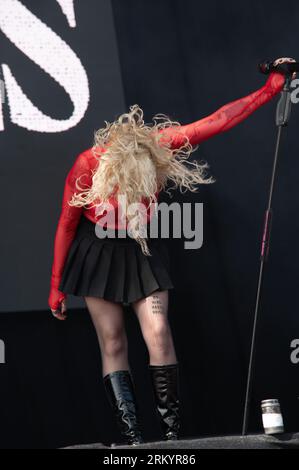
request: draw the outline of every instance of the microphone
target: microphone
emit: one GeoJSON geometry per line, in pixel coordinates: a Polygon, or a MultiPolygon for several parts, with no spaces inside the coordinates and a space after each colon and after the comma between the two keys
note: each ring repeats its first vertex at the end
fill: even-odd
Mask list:
{"type": "Polygon", "coordinates": [[[299,62],[291,62],[287,63],[279,64],[275,66],[273,61],[265,60],[258,64],[259,71],[264,74],[268,74],[273,71],[277,71],[285,74],[286,75],[290,75],[295,72],[299,72],[299,62]]]}

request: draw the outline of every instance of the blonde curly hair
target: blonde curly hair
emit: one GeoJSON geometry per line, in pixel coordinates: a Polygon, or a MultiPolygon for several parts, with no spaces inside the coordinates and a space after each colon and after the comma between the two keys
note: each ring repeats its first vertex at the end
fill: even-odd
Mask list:
{"type": "MultiPolygon", "coordinates": [[[[145,124],[142,109],[137,105],[132,105],[128,113],[121,114],[113,123],[105,121],[105,126],[96,131],[94,137],[93,153],[100,161],[93,173],[91,187],[86,189],[80,186],[79,177],[76,184],[80,192],[75,194],[70,202],[71,205],[79,207],[86,206],[98,206],[97,201],[107,202],[111,196],[117,193],[125,196],[128,205],[138,203],[142,200],[148,201],[148,208],[156,199],[155,193],[165,189],[168,193],[178,187],[181,192],[188,191],[196,192],[199,184],[208,184],[213,182],[212,178],[205,178],[208,164],[188,161],[189,156],[194,150],[187,137],[184,137],[184,144],[179,148],[171,149],[171,141],[163,131],[172,126],[172,132],[180,128],[180,123],[173,121],[168,117],[162,114],[154,115],[152,124],[145,124]]],[[[146,241],[141,235],[141,227],[136,227],[134,238],[140,243],[143,253],[150,255],[146,241]]],[[[135,217],[128,214],[128,219],[135,217]]]]}

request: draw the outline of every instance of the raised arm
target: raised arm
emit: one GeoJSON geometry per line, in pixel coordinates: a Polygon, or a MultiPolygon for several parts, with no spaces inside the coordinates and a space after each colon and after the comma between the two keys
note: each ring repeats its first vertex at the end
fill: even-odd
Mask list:
{"type": "Polygon", "coordinates": [[[50,292],[48,301],[49,305],[52,310],[57,310],[66,296],[58,288],[60,283],[65,262],[72,242],[74,238],[79,221],[82,213],[82,208],[70,206],[68,203],[71,199],[73,194],[80,191],[76,187],[76,181],[79,176],[81,186],[90,184],[91,178],[91,172],[89,166],[89,162],[85,151],[78,156],[73,166],[67,176],[65,183],[61,212],[56,232],[54,244],[54,258],[52,267],[51,284],[50,292]]]}
{"type": "Polygon", "coordinates": [[[225,105],[209,116],[187,125],[176,127],[172,127],[165,129],[161,132],[163,136],[162,140],[168,141],[170,140],[172,148],[178,148],[184,145],[187,136],[192,146],[198,144],[220,133],[228,130],[244,120],[260,107],[269,101],[282,90],[284,84],[285,78],[283,74],[276,72],[272,72],[269,76],[265,84],[258,90],[252,93],[247,96],[229,103],[225,105]]]}

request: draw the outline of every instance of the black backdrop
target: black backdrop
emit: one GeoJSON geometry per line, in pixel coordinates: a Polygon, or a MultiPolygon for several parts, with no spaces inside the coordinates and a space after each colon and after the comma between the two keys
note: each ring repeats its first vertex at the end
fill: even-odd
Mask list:
{"type": "MultiPolygon", "coordinates": [[[[43,22],[43,28],[50,27],[53,34],[57,34],[76,55],[87,76],[90,99],[85,113],[77,125],[62,132],[46,132],[52,124],[45,124],[43,132],[32,131],[12,123],[8,105],[12,103],[7,98],[3,106],[5,131],[0,132],[1,157],[1,186],[6,194],[10,195],[9,200],[5,201],[3,213],[6,229],[0,236],[3,249],[0,269],[2,297],[0,311],[40,310],[47,307],[48,279],[51,262],[53,239],[60,206],[63,184],[66,173],[77,155],[92,145],[93,131],[103,125],[104,119],[111,120],[119,113],[124,111],[124,99],[112,10],[110,2],[91,0],[87,3],[74,1],[76,26],[71,29],[56,0],[45,2],[26,1],[22,2],[32,14],[43,22]]],[[[7,64],[22,90],[40,111],[53,119],[66,120],[73,114],[73,105],[64,88],[40,68],[40,56],[35,62],[31,59],[33,47],[28,48],[29,57],[16,46],[15,33],[10,41],[0,29],[1,64],[7,64]]],[[[71,97],[86,102],[84,80],[73,59],[70,63],[74,67],[64,74],[64,80],[70,80],[68,72],[76,84],[71,97]]],[[[48,57],[46,66],[51,66],[52,60],[51,41],[41,52],[48,57]]],[[[59,48],[55,53],[57,62],[63,71],[66,63],[59,55],[59,48]]],[[[17,13],[14,21],[15,29],[21,28],[21,17],[17,13]]],[[[28,112],[25,116],[30,125],[30,116],[28,112]]],[[[21,32],[25,28],[23,19],[21,32]]],[[[41,35],[47,34],[42,30],[41,35]]],[[[75,304],[72,300],[70,306],[75,304]]],[[[4,15],[5,9],[0,14],[4,15]]]]}
{"type": "MultiPolygon", "coordinates": [[[[257,274],[261,229],[271,169],[275,135],[274,116],[276,102],[272,102],[236,128],[201,145],[195,156],[207,160],[218,183],[202,188],[197,196],[176,194],[176,199],[182,201],[199,201],[204,203],[204,246],[198,251],[184,251],[182,241],[171,241],[172,274],[176,287],[170,299],[170,317],[181,367],[184,435],[239,433],[241,429],[242,411],[257,274]]],[[[184,123],[200,118],[225,103],[246,94],[262,85],[264,78],[257,73],[256,64],[263,57],[297,56],[297,26],[299,7],[293,0],[286,7],[268,2],[208,2],[169,0],[157,1],[113,0],[112,4],[126,105],[137,103],[144,108],[147,120],[156,112],[164,112],[184,123]]],[[[0,314],[0,336],[6,343],[6,365],[0,365],[1,389],[1,447],[52,447],[75,443],[116,439],[116,432],[101,384],[100,361],[96,338],[85,309],[71,311],[67,323],[56,322],[46,311],[0,314]]],[[[290,361],[290,342],[298,336],[297,267],[299,256],[296,240],[298,231],[297,160],[296,124],[298,119],[295,105],[291,122],[284,134],[277,186],[273,202],[275,206],[271,254],[267,269],[258,339],[257,362],[254,384],[250,431],[261,429],[259,402],[265,398],[280,398],[287,431],[298,430],[298,367],[290,361]]],[[[129,308],[126,313],[131,359],[147,438],[158,437],[158,429],[154,418],[148,376],[144,372],[147,362],[146,352],[133,314],[129,308]]],[[[55,210],[51,217],[51,227],[55,225],[64,171],[81,145],[88,142],[96,122],[83,120],[81,132],[73,128],[72,139],[61,137],[60,148],[64,146],[68,160],[55,168],[55,196],[48,197],[55,210]]],[[[35,285],[47,285],[49,278],[28,279],[26,289],[32,292],[35,285]]],[[[85,22],[96,21],[97,16],[81,5],[85,22]]],[[[27,152],[35,143],[35,137],[22,132],[22,138],[27,140],[27,152]]],[[[47,264],[50,259],[50,242],[40,258],[47,264]]],[[[90,38],[88,34],[76,39],[82,45],[90,38]]],[[[114,102],[113,113],[120,111],[122,106],[114,102]]],[[[98,75],[92,84],[96,94],[98,75]]],[[[4,303],[8,303],[5,290],[2,295],[4,303]]],[[[5,230],[10,230],[11,218],[9,224],[4,223],[5,230]]],[[[112,113],[107,102],[108,119],[112,113]]]]}

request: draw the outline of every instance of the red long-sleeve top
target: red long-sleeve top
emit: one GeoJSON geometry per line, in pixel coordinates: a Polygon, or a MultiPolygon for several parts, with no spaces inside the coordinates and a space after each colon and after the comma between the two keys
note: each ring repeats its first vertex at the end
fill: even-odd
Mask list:
{"type": "MultiPolygon", "coordinates": [[[[76,181],[79,176],[81,186],[90,186],[92,181],[92,172],[100,161],[94,157],[91,148],[78,156],[66,179],[63,197],[61,214],[59,220],[54,243],[54,259],[52,268],[51,285],[49,300],[49,307],[56,310],[66,295],[58,290],[66,258],[75,235],[82,214],[96,224],[95,208],[83,208],[73,207],[68,204],[73,194],[79,191],[76,187],[76,181]]],[[[272,72],[265,83],[261,88],[247,96],[225,105],[209,116],[187,125],[163,129],[163,140],[170,142],[172,149],[179,148],[184,144],[187,136],[192,146],[198,144],[220,133],[230,129],[245,119],[261,106],[266,103],[282,90],[285,79],[283,75],[277,72],[272,72]]],[[[115,207],[117,203],[114,197],[109,202],[115,207]]],[[[104,152],[105,148],[100,150],[104,152]]]]}

